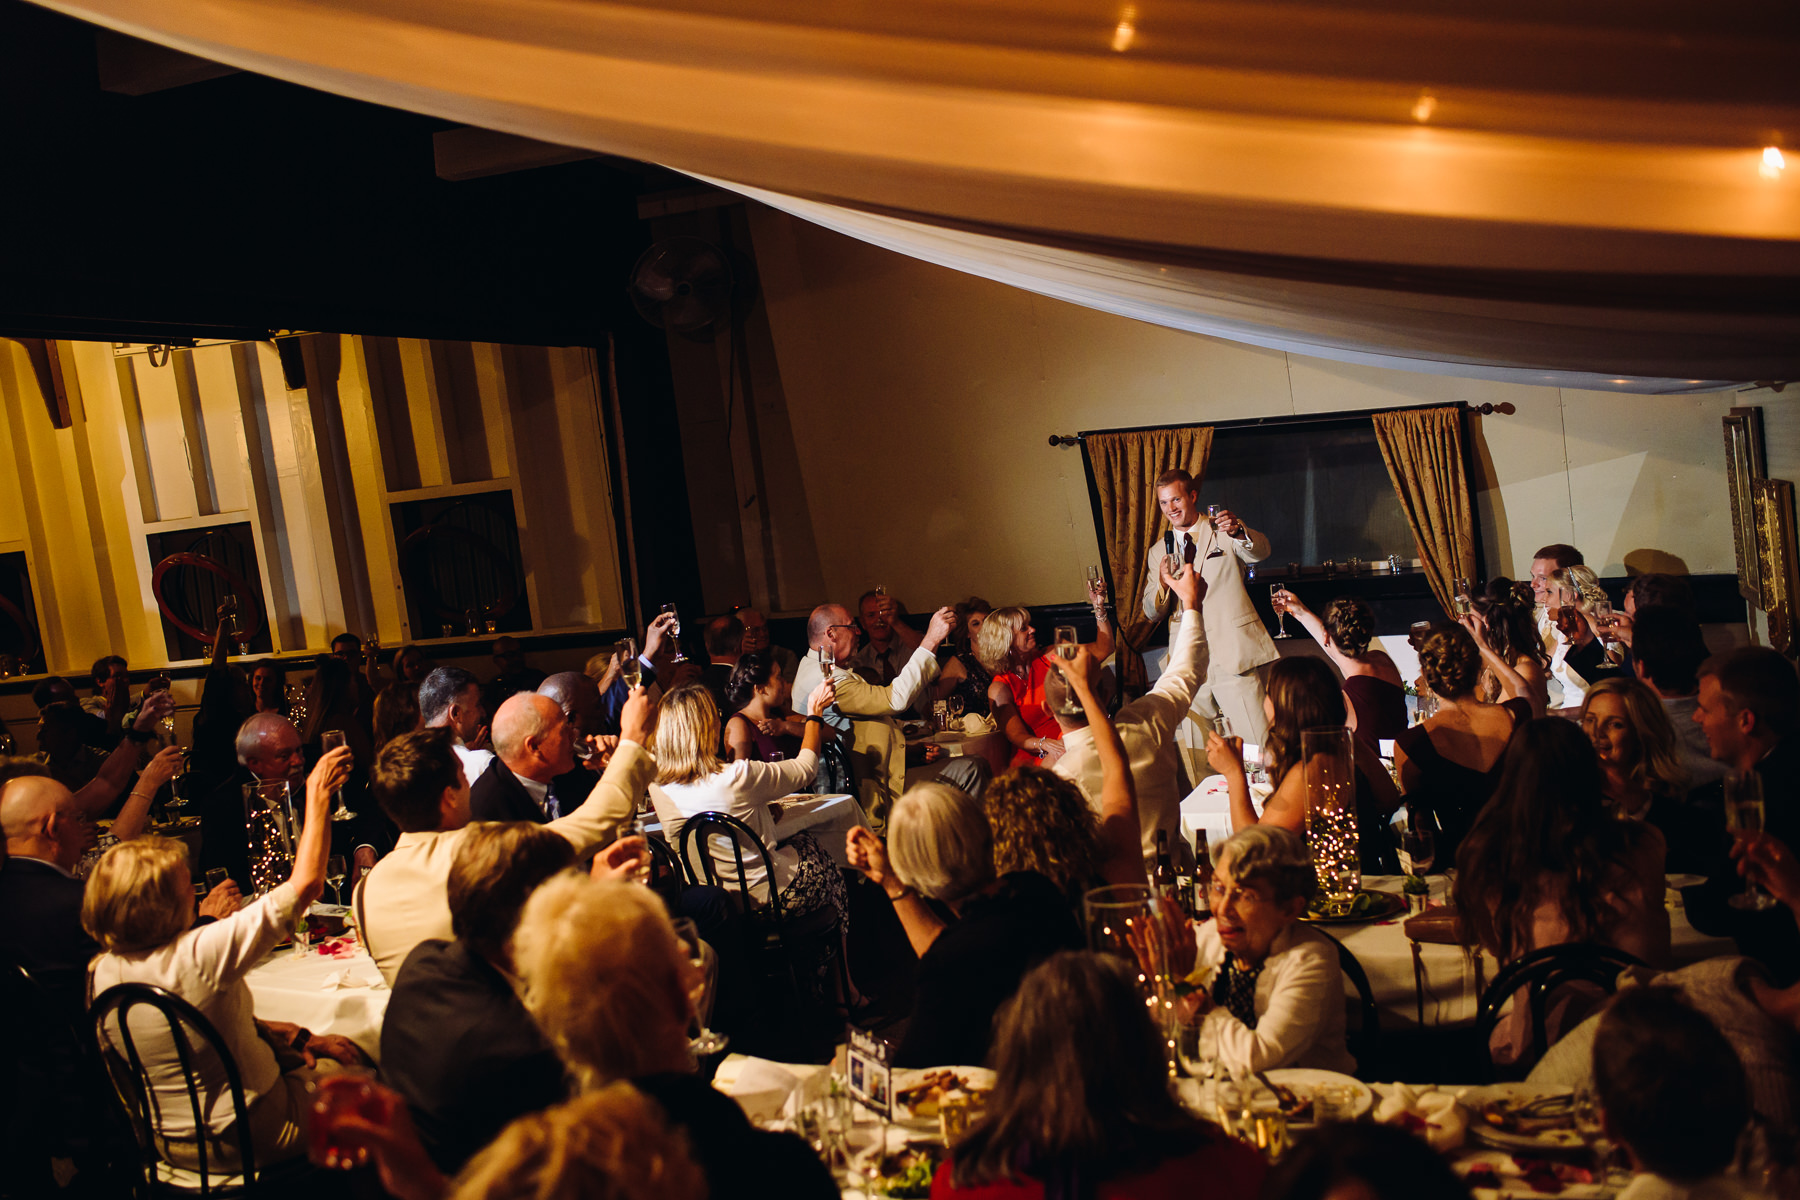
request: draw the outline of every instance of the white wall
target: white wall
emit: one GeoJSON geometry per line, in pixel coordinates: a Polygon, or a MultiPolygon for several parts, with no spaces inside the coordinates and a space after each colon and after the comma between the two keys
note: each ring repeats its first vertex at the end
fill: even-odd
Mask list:
{"type": "Polygon", "coordinates": [[[1046,445],[1050,433],[1456,402],[1513,404],[1517,414],[1476,419],[1478,498],[1488,570],[1519,576],[1537,547],[1556,540],[1576,543],[1602,575],[1673,566],[1694,573],[1734,571],[1720,420],[1736,393],[1666,398],[1619,396],[1400,372],[1308,359],[1153,326],[1044,298],[877,249],[753,204],[751,229],[827,591],[844,600],[881,581],[894,586],[915,611],[974,591],[997,603],[1065,603],[1079,598],[1083,567],[1099,554],[1080,452],[1046,445]]]}

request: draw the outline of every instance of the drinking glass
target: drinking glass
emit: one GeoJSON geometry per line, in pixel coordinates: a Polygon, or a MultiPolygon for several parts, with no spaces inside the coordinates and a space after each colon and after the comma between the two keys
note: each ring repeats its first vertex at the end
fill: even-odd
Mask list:
{"type": "Polygon", "coordinates": [[[346,859],[341,855],[331,855],[328,860],[326,872],[326,878],[334,893],[334,904],[341,906],[341,886],[347,874],[346,859]]]}
{"type": "Polygon", "coordinates": [[[690,1048],[698,1059],[723,1051],[729,1044],[728,1036],[710,1030],[698,1015],[704,996],[704,960],[701,949],[701,939],[694,921],[688,918],[674,918],[673,923],[675,931],[696,974],[697,982],[690,996],[696,1014],[694,1019],[698,1032],[690,1041],[690,1048]]]}
{"type": "Polygon", "coordinates": [[[204,877],[207,890],[209,892],[223,885],[229,878],[229,873],[225,868],[215,867],[207,870],[204,877]]]}
{"type": "Polygon", "coordinates": [[[635,811],[632,826],[632,834],[646,840],[645,852],[632,870],[630,877],[631,881],[647,886],[651,883],[653,872],[653,860],[648,848],[649,832],[647,828],[647,814],[641,806],[635,811]]]}
{"type": "Polygon", "coordinates": [[[1399,848],[1399,852],[1403,873],[1421,878],[1428,875],[1435,861],[1435,843],[1433,834],[1421,815],[1414,815],[1409,812],[1404,821],[1392,825],[1399,848]]]}
{"type": "Polygon", "coordinates": [[[194,799],[197,786],[196,777],[189,773],[189,766],[184,764],[182,772],[173,777],[170,782],[170,796],[165,802],[165,807],[171,809],[180,809],[186,807],[194,799]]]}
{"type": "Polygon", "coordinates": [[[676,654],[673,661],[678,662],[686,661],[686,657],[682,649],[680,641],[681,635],[681,619],[675,603],[664,603],[660,609],[660,613],[669,614],[673,617],[673,621],[669,628],[669,634],[675,641],[676,654]]]}
{"type": "MultiPolygon", "coordinates": [[[[333,750],[346,745],[346,734],[340,730],[329,730],[321,732],[320,739],[322,753],[329,753],[333,750]]],[[[348,809],[343,796],[342,788],[335,790],[334,797],[337,805],[329,815],[334,822],[352,819],[358,814],[348,809]]]]}
{"type": "Polygon", "coordinates": [[[953,693],[946,699],[946,710],[953,722],[957,722],[960,728],[960,722],[965,710],[965,701],[962,695],[953,693]]]}
{"type": "MultiPolygon", "coordinates": [[[[1725,811],[1728,829],[1735,835],[1746,837],[1760,833],[1764,827],[1765,805],[1761,777],[1753,771],[1728,771],[1723,781],[1725,811]]],[[[1776,906],[1777,901],[1754,882],[1746,880],[1744,891],[1729,898],[1728,903],[1736,909],[1763,910],[1776,906]]]]}
{"type": "Polygon", "coordinates": [[[1597,1089],[1591,1086],[1581,1086],[1574,1093],[1573,1118],[1576,1131],[1592,1153],[1594,1182],[1604,1187],[1614,1151],[1614,1144],[1605,1134],[1603,1109],[1597,1089]]]}
{"type": "Polygon", "coordinates": [[[1604,663],[1609,666],[1618,666],[1623,664],[1624,650],[1623,643],[1617,640],[1611,632],[1617,624],[1613,606],[1610,599],[1595,600],[1592,606],[1595,623],[1599,628],[1605,644],[1604,663]]]}
{"type": "Polygon", "coordinates": [[[1324,1084],[1315,1088],[1313,1095],[1313,1117],[1315,1124],[1338,1123],[1355,1121],[1359,1090],[1343,1084],[1324,1084]]]}
{"type": "Polygon", "coordinates": [[[1324,897],[1330,907],[1347,911],[1361,887],[1361,880],[1351,733],[1345,727],[1337,726],[1306,729],[1300,734],[1307,798],[1307,842],[1324,897]]]}
{"type": "Polygon", "coordinates": [[[1057,655],[1063,659],[1070,660],[1075,658],[1078,648],[1077,632],[1074,626],[1057,626],[1054,630],[1054,642],[1057,655]]]}
{"type": "Polygon", "coordinates": [[[342,1117],[353,1116],[384,1129],[393,1123],[396,1095],[375,1082],[366,1071],[349,1068],[335,1073],[320,1083],[312,1101],[312,1115],[309,1125],[309,1159],[316,1165],[335,1170],[347,1163],[361,1163],[367,1155],[336,1135],[342,1117]]]}
{"type": "Polygon", "coordinates": [[[1286,607],[1281,598],[1285,589],[1281,583],[1270,584],[1271,604],[1278,617],[1278,630],[1274,636],[1278,638],[1285,638],[1293,636],[1286,630],[1285,619],[1286,607]]]}
{"type": "Polygon", "coordinates": [[[1220,514],[1223,510],[1223,505],[1216,503],[1211,503],[1207,505],[1207,513],[1209,521],[1216,526],[1217,521],[1220,514]]]}
{"type": "Polygon", "coordinates": [[[445,623],[441,625],[440,636],[445,639],[450,639],[458,636],[458,628],[453,624],[445,623]]]}
{"type": "Polygon", "coordinates": [[[633,638],[625,637],[618,644],[617,652],[619,656],[621,676],[629,690],[641,686],[642,669],[637,646],[633,638]]]}
{"type": "Polygon", "coordinates": [[[1471,594],[1471,585],[1469,579],[1465,577],[1459,577],[1454,580],[1453,593],[1453,607],[1457,616],[1466,615],[1472,611],[1471,594]]]}
{"type": "Polygon", "coordinates": [[[485,634],[492,635],[497,632],[497,620],[495,612],[492,606],[483,606],[482,611],[483,625],[485,634]]]}

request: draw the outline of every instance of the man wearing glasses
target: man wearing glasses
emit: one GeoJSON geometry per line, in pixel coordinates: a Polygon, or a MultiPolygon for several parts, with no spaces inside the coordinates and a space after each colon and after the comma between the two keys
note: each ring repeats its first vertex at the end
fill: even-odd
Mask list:
{"type": "Polygon", "coordinates": [[[823,716],[850,757],[864,811],[878,831],[885,823],[885,815],[905,786],[905,739],[893,717],[909,708],[927,684],[935,680],[938,670],[936,651],[954,627],[954,613],[948,606],[934,612],[925,636],[887,686],[873,685],[844,665],[856,649],[859,629],[845,606],[828,603],[813,610],[808,623],[809,652],[799,663],[794,689],[797,696],[807,696],[829,673],[836,688],[836,703],[823,716]]]}

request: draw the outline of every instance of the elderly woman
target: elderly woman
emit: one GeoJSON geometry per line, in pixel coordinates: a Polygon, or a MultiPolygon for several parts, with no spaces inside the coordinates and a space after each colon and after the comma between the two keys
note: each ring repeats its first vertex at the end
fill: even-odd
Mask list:
{"type": "Polygon", "coordinates": [[[1357,1067],[1346,1046],[1344,984],[1336,946],[1328,937],[1300,921],[1317,887],[1316,874],[1303,839],[1286,830],[1261,824],[1236,833],[1218,849],[1210,895],[1213,919],[1198,927],[1191,941],[1196,946],[1193,979],[1203,985],[1188,1000],[1209,1028],[1202,1031],[1203,1038],[1216,1036],[1221,1064],[1236,1077],[1282,1067],[1308,1067],[1352,1073],[1357,1067]]]}
{"type": "MultiPolygon", "coordinates": [[[[1043,685],[1051,664],[1037,641],[1027,609],[1009,606],[990,613],[982,623],[975,647],[981,664],[994,678],[987,691],[993,719],[1016,749],[1012,765],[1052,764],[1062,753],[1061,730],[1046,700],[1043,685]]],[[[1114,641],[1110,620],[1101,606],[1096,604],[1097,640],[1085,647],[1098,663],[1112,655],[1114,641]]]]}
{"type": "Polygon", "coordinates": [[[1129,975],[1117,959],[1085,952],[1060,952],[1033,969],[999,1014],[993,1055],[998,1079],[981,1118],[955,1146],[934,1180],[933,1196],[989,1200],[1038,1200],[1045,1196],[1151,1197],[1201,1194],[1213,1200],[1253,1200],[1266,1169],[1258,1153],[1184,1110],[1169,1090],[1162,1042],[1129,975]]]}
{"type": "Polygon", "coordinates": [[[1284,589],[1273,597],[1277,610],[1292,614],[1321,647],[1342,676],[1342,690],[1351,715],[1351,728],[1371,745],[1396,738],[1407,726],[1404,684],[1398,668],[1384,650],[1371,647],[1375,629],[1372,610],[1360,599],[1341,597],[1330,601],[1320,618],[1292,593],[1284,589]]]}
{"type": "Polygon", "coordinates": [[[673,929],[665,908],[652,891],[634,884],[564,875],[541,885],[528,901],[514,935],[512,951],[527,1007],[577,1083],[588,1092],[625,1079],[660,1105],[671,1128],[682,1130],[716,1200],[769,1193],[776,1180],[783,1196],[832,1200],[839,1194],[828,1171],[803,1141],[791,1134],[761,1132],[751,1127],[739,1105],[694,1073],[688,1038],[700,978],[673,929]]]}
{"type": "MultiPolygon", "coordinates": [[[[313,1037],[303,1030],[258,1023],[244,975],[293,929],[296,919],[322,894],[332,821],[328,819],[333,792],[346,780],[351,762],[349,750],[338,749],[323,757],[307,779],[304,819],[290,879],[234,914],[197,928],[185,845],[155,836],[122,843],[99,858],[83,897],[82,925],[103,949],[90,966],[89,984],[93,997],[119,983],[143,983],[169,990],[199,1009],[218,1030],[241,1075],[257,1162],[262,1165],[301,1154],[310,1110],[309,1082],[315,1054],[352,1064],[362,1061],[355,1047],[342,1037],[313,1037]]],[[[198,1169],[198,1143],[187,1095],[188,1082],[163,1025],[146,1014],[133,1018],[134,1039],[151,1078],[159,1112],[158,1147],[165,1160],[178,1167],[198,1169]]],[[[204,1046],[196,1047],[195,1080],[206,1113],[207,1162],[211,1170],[232,1170],[238,1165],[238,1132],[223,1065],[204,1046]]],[[[123,1054],[117,1028],[108,1031],[107,1043],[123,1054]]]]}
{"type": "Polygon", "coordinates": [[[1419,653],[1424,684],[1438,697],[1438,712],[1396,740],[1395,767],[1410,811],[1433,812],[1441,834],[1437,844],[1438,862],[1450,860],[1475,817],[1494,790],[1514,728],[1531,719],[1531,703],[1522,697],[1491,705],[1476,698],[1482,657],[1471,633],[1460,625],[1445,624],[1434,627],[1423,639],[1419,653]]]}

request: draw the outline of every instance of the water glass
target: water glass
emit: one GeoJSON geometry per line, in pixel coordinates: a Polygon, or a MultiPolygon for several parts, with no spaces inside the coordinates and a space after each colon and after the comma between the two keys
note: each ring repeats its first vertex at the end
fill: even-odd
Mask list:
{"type": "Polygon", "coordinates": [[[1313,1119],[1316,1124],[1349,1122],[1356,1120],[1359,1095],[1358,1089],[1342,1084],[1325,1084],[1317,1087],[1313,1094],[1313,1119]]]}

